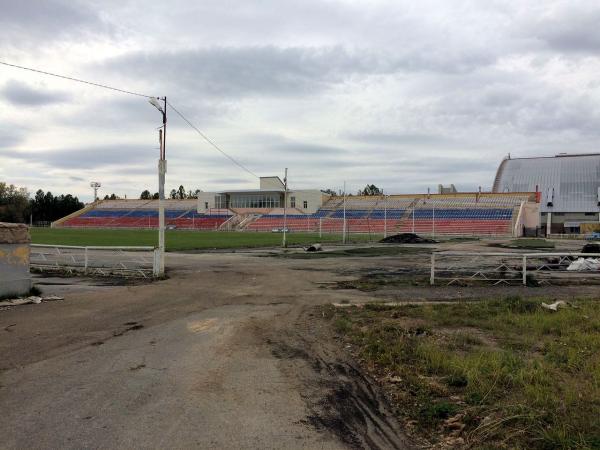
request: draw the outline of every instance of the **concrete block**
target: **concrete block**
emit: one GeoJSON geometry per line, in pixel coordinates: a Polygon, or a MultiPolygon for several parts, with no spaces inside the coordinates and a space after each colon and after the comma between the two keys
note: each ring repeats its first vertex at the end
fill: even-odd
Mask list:
{"type": "Polygon", "coordinates": [[[31,278],[29,270],[30,256],[30,239],[28,228],[22,224],[12,224],[0,222],[0,297],[23,295],[28,294],[31,288],[31,278]]]}

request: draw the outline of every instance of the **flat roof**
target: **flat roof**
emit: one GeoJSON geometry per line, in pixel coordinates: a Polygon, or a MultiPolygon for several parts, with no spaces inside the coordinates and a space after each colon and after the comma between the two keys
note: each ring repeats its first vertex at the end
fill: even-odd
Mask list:
{"type": "Polygon", "coordinates": [[[229,190],[217,192],[219,194],[241,193],[284,193],[283,189],[279,190],[275,189],[261,190],[263,189],[247,189],[245,190],[229,190]]]}

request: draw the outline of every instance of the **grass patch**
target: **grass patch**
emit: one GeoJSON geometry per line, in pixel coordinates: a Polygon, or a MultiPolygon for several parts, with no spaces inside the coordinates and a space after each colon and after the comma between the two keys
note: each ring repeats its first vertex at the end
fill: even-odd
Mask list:
{"type": "MultiPolygon", "coordinates": [[[[157,230],[91,229],[45,228],[31,228],[32,243],[40,244],[88,246],[158,246],[158,234],[157,230]]],[[[282,235],[277,233],[235,232],[198,231],[167,230],[165,238],[167,251],[216,249],[252,248],[281,246],[282,235]]],[[[341,235],[331,234],[324,234],[321,239],[316,233],[288,233],[287,238],[289,245],[303,245],[320,242],[325,243],[341,243],[341,235]]],[[[379,239],[377,235],[350,235],[349,242],[367,242],[379,239]]]]}
{"type": "Polygon", "coordinates": [[[436,436],[436,441],[457,433],[472,447],[539,449],[562,448],[600,448],[600,351],[600,301],[578,300],[578,308],[566,308],[552,314],[539,306],[544,299],[526,300],[514,296],[503,299],[468,303],[393,306],[369,303],[363,307],[325,308],[324,316],[352,347],[358,359],[379,379],[394,379],[387,386],[400,414],[417,423],[417,430],[426,437],[436,436]]]}

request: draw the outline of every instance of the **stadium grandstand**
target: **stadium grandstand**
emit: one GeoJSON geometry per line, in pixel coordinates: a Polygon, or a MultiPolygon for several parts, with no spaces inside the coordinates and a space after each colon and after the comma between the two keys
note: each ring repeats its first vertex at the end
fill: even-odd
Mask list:
{"type": "Polygon", "coordinates": [[[502,161],[497,171],[492,191],[497,194],[528,191],[535,192],[540,203],[542,234],[577,234],[600,230],[600,153],[592,154],[568,154],[562,153],[553,157],[513,158],[508,157],[502,161]]]}
{"type": "MultiPolygon", "coordinates": [[[[52,227],[79,227],[102,228],[158,228],[158,200],[130,200],[104,200],[93,203],[80,210],[53,223],[52,227]]],[[[226,209],[214,209],[200,213],[197,210],[197,199],[188,200],[165,200],[165,218],[167,226],[172,228],[206,230],[214,230],[219,228],[221,224],[231,218],[233,212],[226,209]]]]}
{"type": "MultiPolygon", "coordinates": [[[[338,196],[326,194],[318,190],[289,190],[285,196],[285,188],[279,177],[262,177],[259,189],[216,192],[199,192],[198,199],[178,200],[165,200],[166,224],[168,228],[196,230],[246,231],[265,232],[280,231],[284,228],[294,232],[351,233],[388,233],[409,232],[436,235],[519,236],[525,228],[539,226],[539,213],[534,192],[491,193],[462,193],[359,196],[338,196]]],[[[96,202],[73,214],[53,223],[54,227],[138,228],[158,228],[158,200],[104,200],[96,202]]]]}

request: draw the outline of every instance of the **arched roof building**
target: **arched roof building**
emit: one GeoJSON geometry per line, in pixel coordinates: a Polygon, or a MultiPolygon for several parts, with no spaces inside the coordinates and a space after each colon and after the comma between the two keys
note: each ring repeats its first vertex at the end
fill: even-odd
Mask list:
{"type": "Polygon", "coordinates": [[[548,221],[543,219],[552,215],[552,232],[575,232],[582,222],[594,222],[598,223],[600,211],[600,153],[595,154],[560,154],[553,157],[544,157],[504,159],[497,170],[493,188],[493,192],[540,192],[541,199],[542,225],[548,221]]]}

